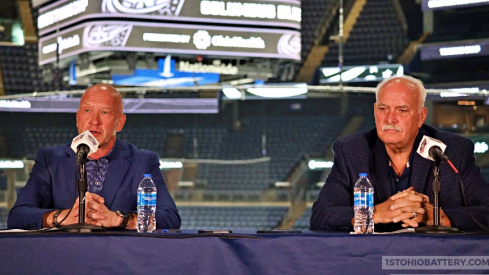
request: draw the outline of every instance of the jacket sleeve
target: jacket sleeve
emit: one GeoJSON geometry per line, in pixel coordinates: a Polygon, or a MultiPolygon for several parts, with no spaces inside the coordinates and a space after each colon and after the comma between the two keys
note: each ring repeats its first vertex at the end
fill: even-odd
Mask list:
{"type": "Polygon", "coordinates": [[[330,173],[327,178],[325,183],[320,192],[317,201],[313,203],[310,225],[310,230],[339,231],[352,231],[353,227],[351,223],[351,218],[353,218],[353,196],[351,188],[351,180],[347,168],[344,153],[339,142],[336,142],[333,146],[334,160],[334,164],[330,173]]]}
{"type": "MultiPolygon", "coordinates": [[[[479,225],[489,228],[489,185],[481,174],[480,169],[476,164],[474,154],[474,144],[470,140],[460,146],[463,150],[462,156],[459,161],[453,164],[460,170],[457,179],[458,183],[451,185],[451,188],[455,188],[460,197],[455,199],[462,202],[456,205],[450,204],[446,207],[441,207],[452,222],[452,226],[464,231],[481,231],[485,230],[479,225]]],[[[447,190],[443,186],[443,177],[442,180],[442,190],[440,193],[440,200],[442,200],[443,192],[451,192],[451,190],[447,190]]]]}
{"type": "Polygon", "coordinates": [[[31,172],[29,179],[26,184],[19,193],[14,207],[10,211],[8,217],[8,229],[27,229],[29,230],[42,228],[42,218],[45,213],[53,210],[51,177],[48,171],[44,149],[39,149],[35,158],[35,163],[31,172]]]}

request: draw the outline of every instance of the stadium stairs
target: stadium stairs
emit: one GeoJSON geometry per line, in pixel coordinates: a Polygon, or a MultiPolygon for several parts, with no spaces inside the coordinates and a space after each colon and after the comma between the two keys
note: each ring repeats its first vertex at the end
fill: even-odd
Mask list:
{"type": "MultiPolygon", "coordinates": [[[[308,51],[309,47],[305,42],[303,53],[305,61],[296,78],[296,82],[303,82],[310,83],[316,70],[320,65],[325,55],[329,49],[327,45],[333,32],[334,26],[338,24],[339,5],[339,1],[325,1],[327,4],[321,17],[312,33],[304,32],[304,36],[313,34],[313,44],[310,51],[308,51]]],[[[347,15],[344,26],[344,31],[343,40],[345,43],[359,15],[366,0],[356,0],[354,1],[345,1],[345,6],[344,11],[347,15]]],[[[336,43],[339,43],[339,37],[336,35],[336,43]]]]}
{"type": "Polygon", "coordinates": [[[409,64],[415,55],[417,51],[418,46],[419,46],[432,34],[429,32],[425,32],[418,40],[412,41],[409,44],[403,52],[399,57],[397,61],[399,63],[405,65],[409,64]]]}
{"type": "MultiPolygon", "coordinates": [[[[395,62],[405,49],[409,43],[405,28],[396,11],[395,6],[391,1],[379,0],[369,0],[362,6],[363,2],[355,2],[355,12],[350,12],[355,20],[346,20],[350,23],[344,25],[350,25],[354,22],[354,27],[349,33],[348,39],[345,43],[343,49],[344,65],[359,65],[378,64],[381,62],[395,62]],[[354,16],[357,12],[360,16],[354,16]]],[[[336,42],[332,40],[328,45],[329,49],[322,61],[323,66],[337,66],[339,48],[336,42]]]]}
{"type": "Polygon", "coordinates": [[[31,6],[31,1],[25,0],[17,0],[19,13],[22,24],[24,35],[24,39],[26,43],[37,43],[38,39],[34,23],[32,11],[31,6]]]}

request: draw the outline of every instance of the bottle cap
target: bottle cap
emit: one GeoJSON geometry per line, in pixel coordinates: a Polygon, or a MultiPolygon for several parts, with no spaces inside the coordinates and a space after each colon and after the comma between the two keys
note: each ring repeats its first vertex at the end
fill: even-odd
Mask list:
{"type": "Polygon", "coordinates": [[[367,173],[359,173],[359,177],[367,177],[367,173]]]}
{"type": "Polygon", "coordinates": [[[147,177],[151,178],[151,174],[144,174],[144,178],[148,178],[147,177]]]}

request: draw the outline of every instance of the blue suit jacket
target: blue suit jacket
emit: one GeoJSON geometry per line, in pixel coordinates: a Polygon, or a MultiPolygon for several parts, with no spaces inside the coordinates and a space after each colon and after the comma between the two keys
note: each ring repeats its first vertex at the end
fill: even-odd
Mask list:
{"type": "MultiPolygon", "coordinates": [[[[8,220],[8,228],[37,229],[42,228],[42,218],[45,212],[57,209],[70,209],[78,196],[76,158],[75,154],[69,145],[64,145],[45,148],[38,150],[30,177],[25,186],[19,193],[16,203],[9,213],[8,220]]],[[[181,223],[176,206],[165,185],[159,166],[159,160],[156,153],[145,150],[139,150],[134,146],[117,140],[109,158],[109,166],[102,189],[101,195],[105,200],[105,204],[112,212],[121,209],[133,212],[137,212],[137,191],[139,183],[143,178],[143,174],[151,174],[157,189],[157,200],[156,223],[157,228],[178,229],[181,223]]]]}
{"type": "MultiPolygon", "coordinates": [[[[366,172],[374,187],[374,205],[385,201],[396,192],[391,186],[388,175],[389,159],[384,145],[377,135],[376,128],[370,130],[354,134],[336,141],[333,146],[334,158],[334,165],[312,209],[310,224],[311,230],[353,230],[351,222],[353,215],[353,187],[361,172],[366,172]]],[[[473,142],[469,139],[456,134],[441,131],[424,124],[420,129],[412,150],[417,150],[420,140],[426,135],[442,141],[447,145],[445,153],[453,164],[459,171],[463,184],[468,205],[471,213],[479,222],[487,227],[489,223],[489,185],[482,176],[479,168],[475,163],[473,142]]],[[[446,162],[440,165],[441,192],[439,194],[439,205],[450,219],[453,226],[465,231],[471,231],[482,230],[471,218],[465,207],[458,176],[446,162]]],[[[433,196],[432,187],[434,162],[424,158],[415,152],[411,169],[411,179],[410,186],[414,187],[416,191],[428,195],[433,204],[433,196]]],[[[389,231],[401,228],[399,224],[375,224],[375,231],[389,231]]]]}

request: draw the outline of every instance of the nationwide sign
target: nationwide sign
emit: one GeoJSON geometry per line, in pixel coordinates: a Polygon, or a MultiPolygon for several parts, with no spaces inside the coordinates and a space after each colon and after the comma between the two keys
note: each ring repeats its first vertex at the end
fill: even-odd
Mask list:
{"type": "Polygon", "coordinates": [[[460,58],[482,56],[489,56],[489,42],[485,41],[468,41],[466,42],[461,42],[447,43],[435,45],[422,45],[420,49],[420,56],[421,60],[434,60],[439,59],[460,58]]]}
{"type": "Polygon", "coordinates": [[[65,0],[56,2],[40,9],[37,24],[40,36],[88,19],[102,19],[106,18],[117,19],[142,19],[163,21],[177,21],[195,23],[214,23],[280,27],[300,29],[301,17],[301,5],[300,0],[245,0],[223,1],[199,0],[167,0],[163,1],[111,0],[65,0]]]}
{"type": "Polygon", "coordinates": [[[219,73],[202,72],[192,71],[183,71],[175,69],[175,60],[171,59],[170,54],[164,59],[158,59],[158,70],[150,69],[135,69],[132,75],[122,75],[112,74],[112,83],[116,85],[133,86],[164,87],[177,87],[200,86],[219,82],[220,78],[219,73]]]}
{"type": "Polygon", "coordinates": [[[39,39],[39,66],[56,61],[56,49],[58,49],[59,58],[62,59],[78,55],[85,52],[100,51],[129,51],[181,54],[192,54],[230,56],[240,56],[287,59],[292,60],[300,60],[301,43],[299,31],[280,29],[269,29],[241,28],[180,24],[109,21],[87,22],[39,39]]]}
{"type": "Polygon", "coordinates": [[[178,67],[179,71],[185,72],[202,73],[214,73],[228,75],[237,75],[239,72],[239,68],[229,63],[227,64],[223,63],[219,60],[215,60],[210,64],[202,64],[201,62],[195,63],[191,63],[187,61],[180,61],[178,67]]]}

